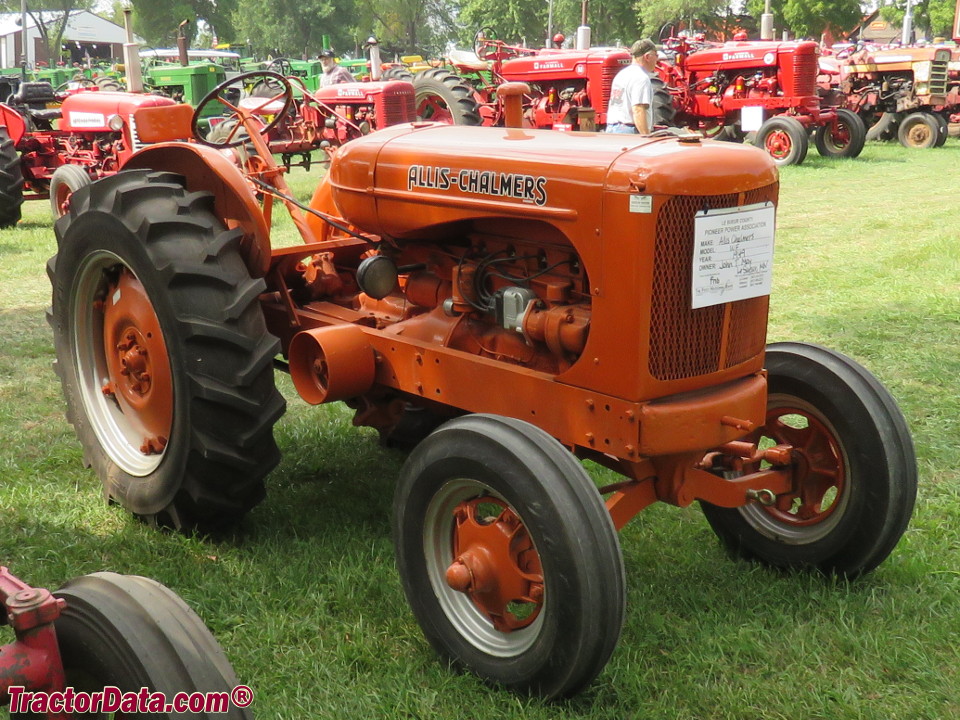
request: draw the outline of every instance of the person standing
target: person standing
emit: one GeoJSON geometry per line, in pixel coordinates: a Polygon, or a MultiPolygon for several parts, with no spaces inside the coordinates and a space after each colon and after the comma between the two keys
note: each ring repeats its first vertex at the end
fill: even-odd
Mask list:
{"type": "Polygon", "coordinates": [[[337,63],[333,50],[322,50],[319,56],[323,70],[323,75],[321,79],[321,87],[325,87],[340,83],[353,82],[354,78],[348,70],[337,63]]]}
{"type": "Polygon", "coordinates": [[[651,77],[655,72],[658,56],[656,45],[649,39],[644,38],[635,42],[631,47],[632,62],[617,74],[612,84],[610,100],[608,106],[606,132],[626,134],[647,134],[652,131],[653,121],[651,110],[653,95],[651,77]]]}

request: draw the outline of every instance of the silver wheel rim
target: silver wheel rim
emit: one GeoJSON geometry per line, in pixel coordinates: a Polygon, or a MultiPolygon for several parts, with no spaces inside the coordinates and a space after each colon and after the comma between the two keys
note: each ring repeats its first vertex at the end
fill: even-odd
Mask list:
{"type": "Polygon", "coordinates": [[[77,373],[79,394],[87,417],[100,445],[112,461],[122,470],[131,476],[144,477],[155,471],[165,457],[165,450],[159,453],[147,455],[140,450],[144,434],[128,420],[115,400],[104,394],[102,388],[110,378],[105,359],[103,318],[94,307],[95,299],[105,286],[104,271],[125,263],[116,254],[101,250],[84,258],[77,275],[76,291],[71,299],[70,316],[73,322],[70,332],[74,364],[77,373]]]}
{"type": "Polygon", "coordinates": [[[543,606],[535,620],[526,627],[507,633],[495,629],[492,623],[467,594],[453,590],[446,582],[446,570],[453,561],[453,549],[454,509],[463,501],[486,495],[496,497],[506,502],[502,496],[476,480],[466,479],[449,480],[433,497],[427,509],[423,533],[423,542],[427,573],[434,593],[446,617],[461,636],[477,649],[489,655],[502,658],[519,656],[533,645],[541,631],[545,614],[548,610],[548,599],[545,592],[543,606]]]}
{"type": "Polygon", "coordinates": [[[811,544],[819,541],[834,531],[841,522],[849,504],[849,499],[852,492],[850,466],[846,449],[833,425],[814,406],[794,396],[779,394],[770,394],[767,406],[772,409],[784,407],[794,408],[814,417],[827,428],[837,442],[840,452],[844,470],[843,484],[845,489],[835,498],[836,505],[830,514],[820,522],[811,525],[801,526],[792,525],[779,521],[758,504],[752,503],[738,509],[745,521],[757,532],[771,539],[784,544],[798,546],[811,544]]]}

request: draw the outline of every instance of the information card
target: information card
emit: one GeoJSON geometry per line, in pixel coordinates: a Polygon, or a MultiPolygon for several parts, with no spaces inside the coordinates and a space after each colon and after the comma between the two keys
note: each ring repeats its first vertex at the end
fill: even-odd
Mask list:
{"type": "Polygon", "coordinates": [[[692,309],[767,295],[771,292],[774,240],[775,208],[771,202],[742,207],[702,211],[695,216],[692,285],[692,309]]]}

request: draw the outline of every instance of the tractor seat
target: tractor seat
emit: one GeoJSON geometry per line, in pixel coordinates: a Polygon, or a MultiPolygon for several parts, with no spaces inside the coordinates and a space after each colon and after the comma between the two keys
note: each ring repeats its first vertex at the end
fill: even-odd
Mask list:
{"type": "Polygon", "coordinates": [[[491,69],[491,62],[483,60],[474,52],[455,49],[451,49],[448,54],[450,60],[454,65],[477,71],[486,71],[491,69]]]}
{"type": "Polygon", "coordinates": [[[283,100],[273,100],[267,101],[262,97],[245,97],[239,101],[238,106],[243,109],[258,115],[275,115],[283,110],[284,104],[283,100]]]}
{"type": "Polygon", "coordinates": [[[27,110],[31,118],[37,121],[52,122],[61,118],[62,114],[60,108],[46,109],[31,109],[33,108],[27,110]]]}
{"type": "Polygon", "coordinates": [[[48,103],[60,102],[54,91],[54,89],[51,83],[47,81],[33,81],[31,82],[22,82],[16,92],[11,98],[13,104],[30,107],[41,106],[41,109],[45,109],[48,103]]]}

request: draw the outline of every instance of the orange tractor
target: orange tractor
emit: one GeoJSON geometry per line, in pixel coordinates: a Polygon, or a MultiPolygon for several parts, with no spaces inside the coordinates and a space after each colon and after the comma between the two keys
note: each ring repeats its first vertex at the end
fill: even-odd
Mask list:
{"type": "MultiPolygon", "coordinates": [[[[289,370],[299,395],[310,404],[343,401],[356,411],[354,421],[413,447],[397,483],[393,512],[397,562],[413,613],[439,654],[495,683],[552,697],[574,694],[602,670],[618,641],[624,614],[624,568],[616,531],[650,503],[699,504],[729,551],[779,567],[806,567],[851,578],[874,568],[892,551],[910,519],[916,491],[916,464],[909,430],[891,395],[863,367],[830,349],[799,343],[765,345],[778,175],[772,159],[759,149],[666,133],[635,137],[522,129],[523,84],[505,84],[497,91],[506,104],[506,128],[398,124],[340,147],[308,206],[293,199],[251,116],[236,110],[263,162],[245,174],[213,147],[179,142],[153,144],[131,159],[125,171],[80,190],[56,226],[59,250],[49,264],[57,364],[71,421],[108,496],[148,521],[184,529],[234,522],[264,497],[264,478],[279,460],[272,429],[285,410],[273,369],[289,370]],[[300,245],[272,248],[268,223],[277,200],[285,202],[304,238],[300,245]],[[622,481],[598,489],[579,460],[591,459],[620,473],[622,481]]],[[[136,117],[141,134],[158,136],[149,108],[136,117]]]]}

